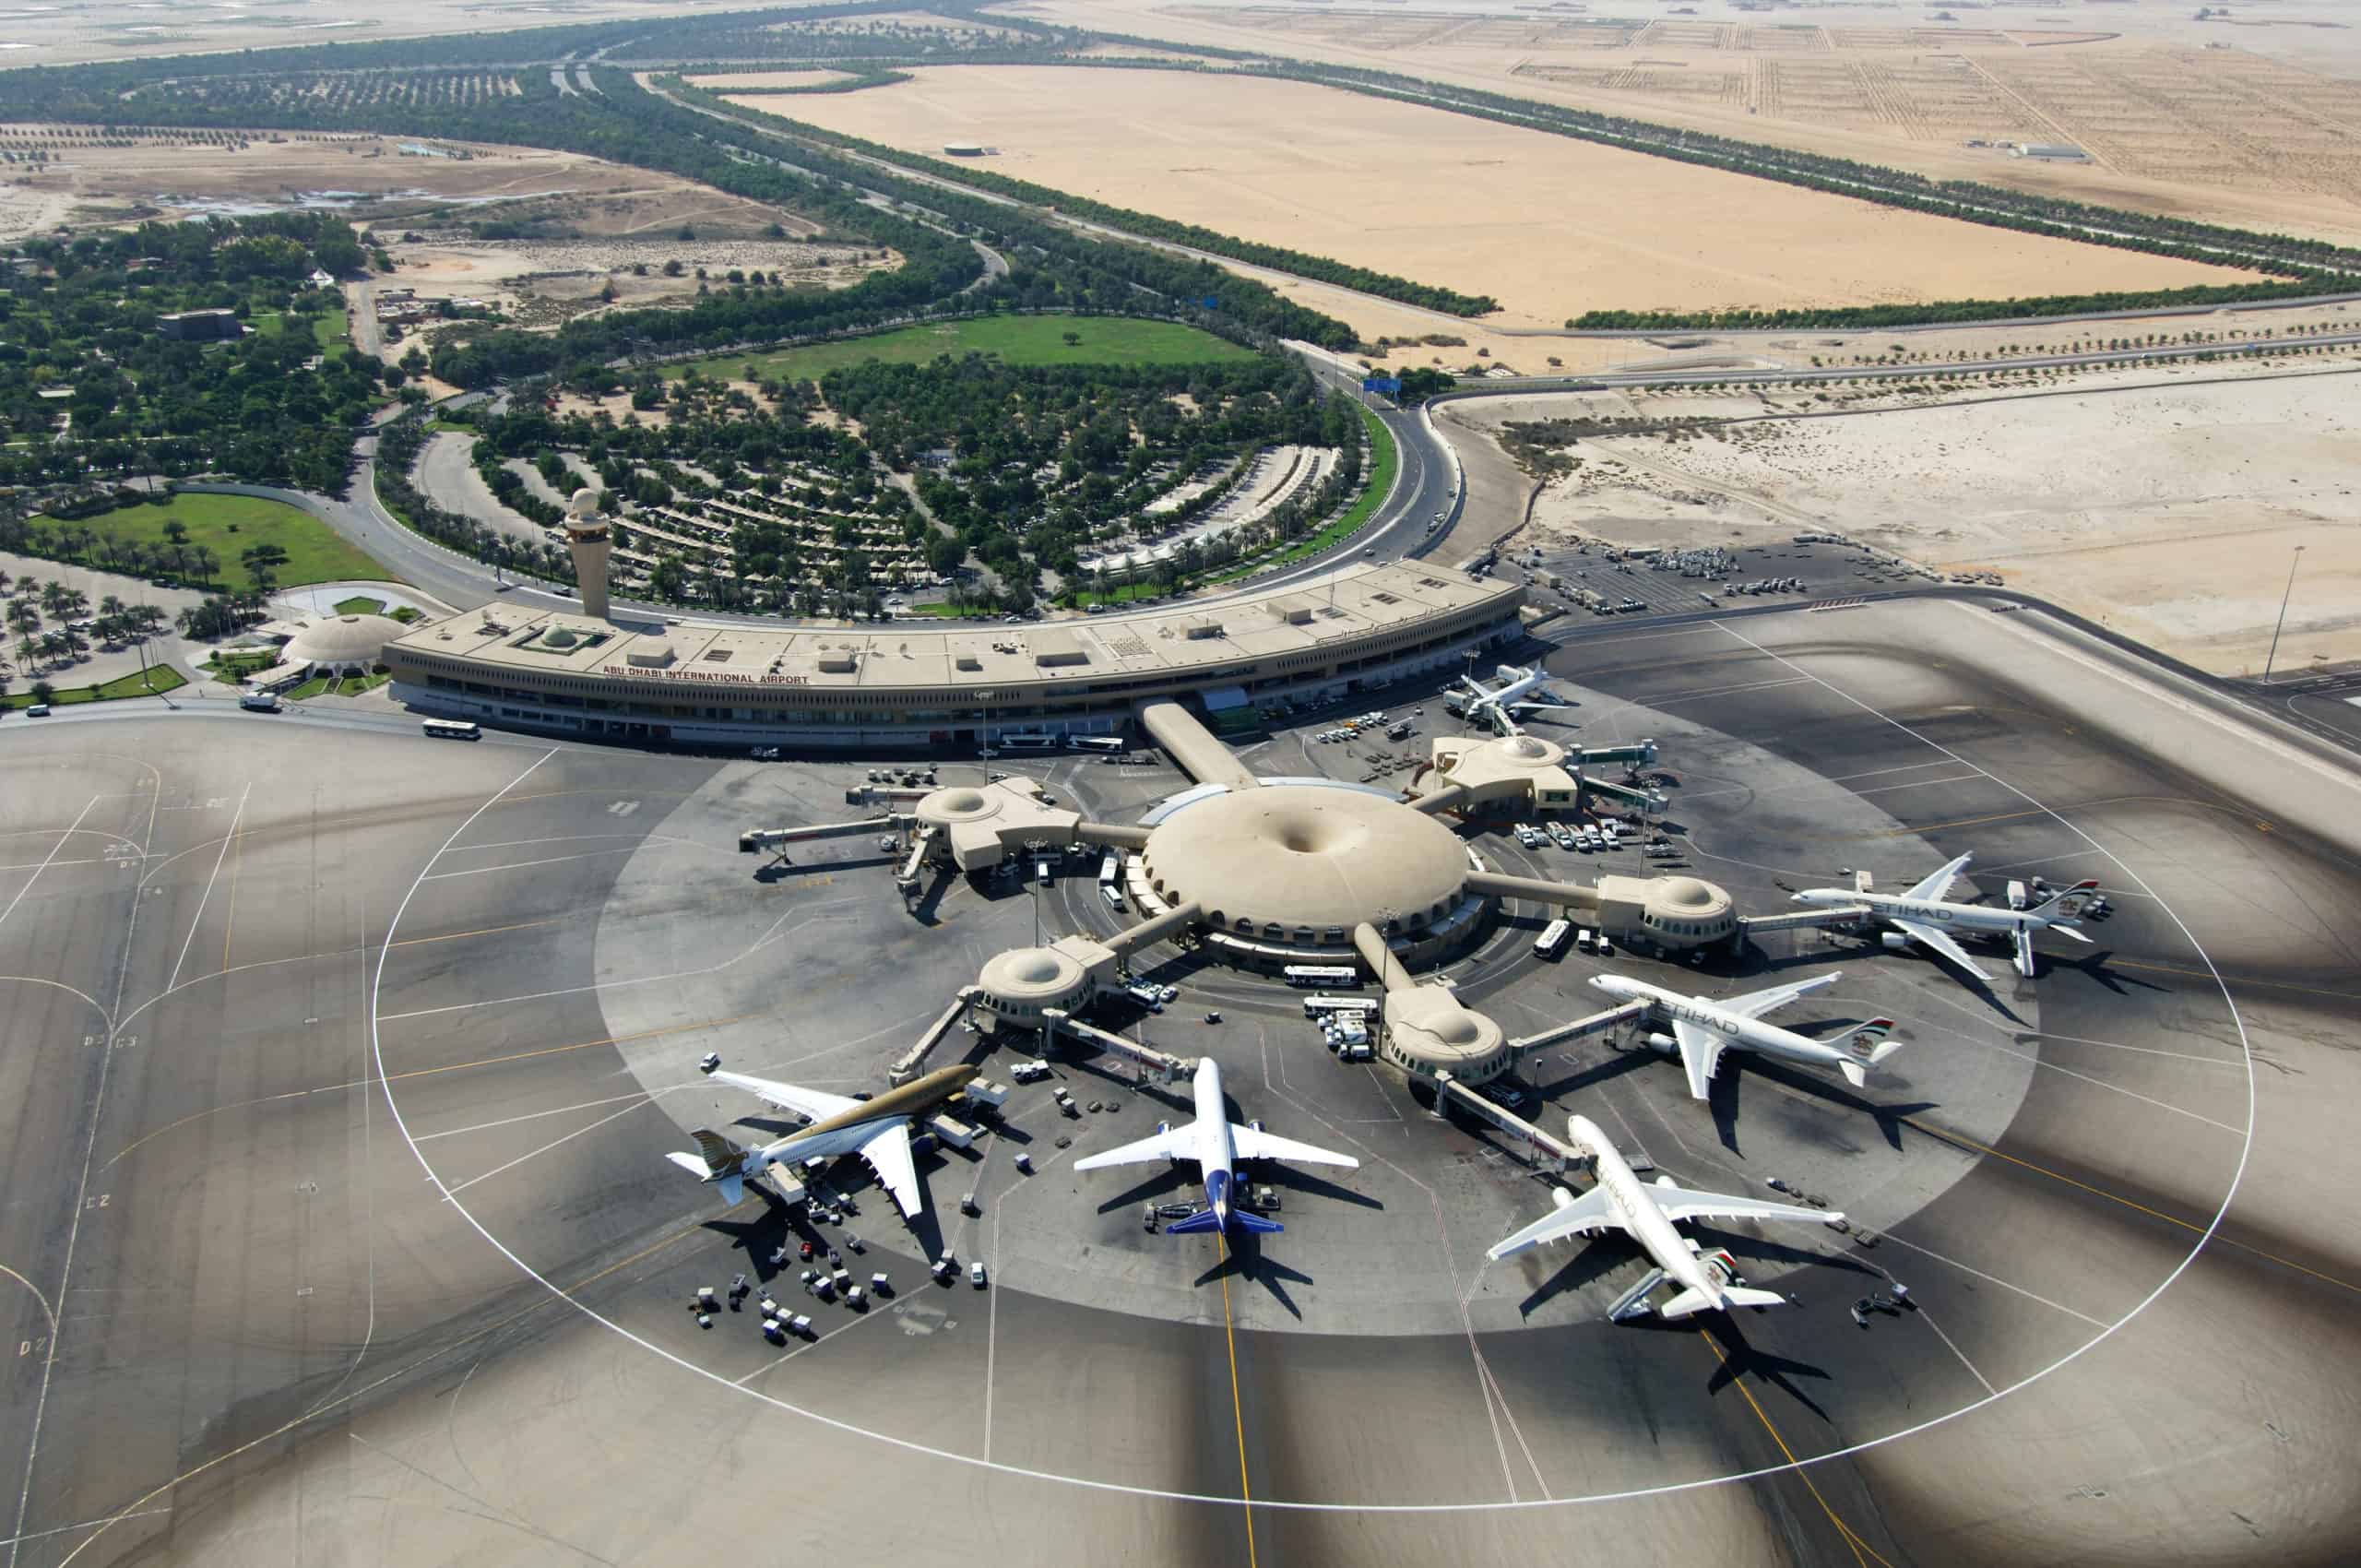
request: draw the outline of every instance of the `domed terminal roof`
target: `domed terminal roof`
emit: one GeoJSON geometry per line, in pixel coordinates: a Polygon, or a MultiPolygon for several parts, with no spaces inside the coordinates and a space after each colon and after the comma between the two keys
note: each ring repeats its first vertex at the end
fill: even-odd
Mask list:
{"type": "Polygon", "coordinates": [[[986,961],[979,976],[979,985],[996,998],[1038,1005],[1052,1004],[1082,989],[1086,972],[1083,965],[1069,956],[1047,947],[1019,947],[1000,952],[986,961]]]}
{"type": "Polygon", "coordinates": [[[1455,900],[1469,866],[1463,845],[1447,826],[1396,802],[1342,788],[1299,787],[1239,790],[1194,802],[1154,828],[1144,853],[1150,880],[1174,903],[1194,900],[1233,930],[1241,917],[1260,927],[1310,928],[1317,940],[1332,928],[1397,919],[1407,924],[1422,922],[1435,908],[1455,900]]]}
{"type": "Polygon", "coordinates": [[[372,614],[348,614],[315,621],[304,625],[289,643],[282,662],[292,663],[309,662],[328,664],[379,663],[386,643],[404,635],[409,628],[390,617],[372,614]]]}
{"type": "Polygon", "coordinates": [[[1002,810],[1004,802],[997,792],[968,786],[953,786],[934,790],[918,801],[916,814],[922,823],[938,824],[975,821],[991,817],[1002,810]]]}
{"type": "Polygon", "coordinates": [[[1645,908],[1655,917],[1671,917],[1690,921],[1715,921],[1731,914],[1733,905],[1728,893],[1715,885],[1691,876],[1671,876],[1641,882],[1645,908]]]}

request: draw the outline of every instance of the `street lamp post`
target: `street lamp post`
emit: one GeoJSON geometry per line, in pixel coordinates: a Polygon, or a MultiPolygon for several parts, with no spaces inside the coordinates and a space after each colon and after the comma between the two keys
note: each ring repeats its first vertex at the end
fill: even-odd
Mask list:
{"type": "Polygon", "coordinates": [[[2295,549],[2288,579],[2283,596],[2283,601],[2267,657],[2263,683],[2267,685],[2270,682],[2277,647],[2291,597],[2293,585],[2305,546],[2297,545],[2295,549]]]}

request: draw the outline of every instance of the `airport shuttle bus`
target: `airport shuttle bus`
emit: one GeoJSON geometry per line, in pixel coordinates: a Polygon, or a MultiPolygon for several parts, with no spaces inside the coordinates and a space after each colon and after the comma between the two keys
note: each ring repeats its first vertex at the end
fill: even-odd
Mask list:
{"type": "Polygon", "coordinates": [[[1305,988],[1356,988],[1363,984],[1358,968],[1352,966],[1290,965],[1283,969],[1283,978],[1291,986],[1305,988]]]}
{"type": "Polygon", "coordinates": [[[1119,736],[1068,736],[1066,743],[1072,750],[1097,752],[1119,755],[1126,750],[1126,742],[1119,736]]]}
{"type": "Polygon", "coordinates": [[[1324,1016],[1352,1014],[1364,1016],[1377,1012],[1381,1004],[1373,998],[1337,996],[1321,992],[1306,998],[1303,1004],[1307,1018],[1317,1018],[1324,1016]]]}
{"type": "Polygon", "coordinates": [[[1003,749],[1012,752],[1038,752],[1053,750],[1059,744],[1055,737],[1041,735],[1004,735],[998,737],[997,743],[1003,749]]]}
{"type": "Polygon", "coordinates": [[[1572,922],[1561,918],[1552,921],[1536,940],[1532,950],[1536,956],[1544,959],[1552,959],[1563,951],[1572,932],[1572,922]]]}
{"type": "Polygon", "coordinates": [[[421,727],[427,737],[473,741],[481,739],[481,730],[477,723],[428,718],[421,727]]]}
{"type": "Polygon", "coordinates": [[[1119,852],[1110,850],[1103,858],[1097,879],[1101,889],[1115,888],[1119,884],[1121,869],[1121,857],[1119,852]]]}

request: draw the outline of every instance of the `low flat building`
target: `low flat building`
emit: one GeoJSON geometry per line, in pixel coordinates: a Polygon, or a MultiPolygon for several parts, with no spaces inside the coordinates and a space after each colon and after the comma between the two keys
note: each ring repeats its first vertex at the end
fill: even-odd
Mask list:
{"type": "Polygon", "coordinates": [[[1295,696],[1323,701],[1421,671],[1461,669],[1465,654],[1518,639],[1522,588],[1411,564],[1351,565],[1316,583],[1134,615],[1036,624],[879,630],[694,624],[629,630],[569,611],[530,612],[498,603],[413,629],[384,649],[396,699],[425,712],[574,737],[709,744],[764,742],[818,748],[968,745],[1006,734],[1107,734],[1121,729],[1142,704],[1181,698],[1217,707],[1295,696]]]}
{"type": "Polygon", "coordinates": [[[163,338],[182,341],[208,341],[234,339],[243,336],[243,327],[233,310],[227,309],[203,309],[160,315],[157,319],[157,329],[163,338]]]}

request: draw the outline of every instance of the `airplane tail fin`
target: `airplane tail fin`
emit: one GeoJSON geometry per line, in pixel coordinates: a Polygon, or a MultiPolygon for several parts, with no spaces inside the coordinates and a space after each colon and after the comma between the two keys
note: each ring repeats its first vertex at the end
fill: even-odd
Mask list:
{"type": "Polygon", "coordinates": [[[746,1152],[743,1147],[729,1138],[708,1129],[697,1129],[691,1135],[697,1145],[707,1171],[712,1176],[718,1177],[725,1171],[742,1169],[746,1152]]]}
{"type": "Polygon", "coordinates": [[[1855,1087],[1866,1087],[1869,1072],[1903,1047],[1904,1042],[1887,1038],[1895,1025],[1892,1019],[1880,1017],[1869,1020],[1853,1034],[1850,1044],[1853,1055],[1840,1062],[1839,1066],[1847,1081],[1855,1087]]]}
{"type": "Polygon", "coordinates": [[[702,1181],[716,1185],[726,1206],[734,1207],[743,1200],[746,1152],[740,1145],[710,1130],[699,1129],[691,1134],[701,1151],[697,1155],[675,1151],[665,1156],[669,1161],[702,1181]]]}
{"type": "Polygon", "coordinates": [[[1278,1233],[1285,1228],[1278,1222],[1256,1214],[1240,1210],[1232,1210],[1232,1226],[1242,1231],[1257,1234],[1278,1233]]]}
{"type": "Polygon", "coordinates": [[[2084,879],[2069,887],[2058,889],[2040,903],[2032,907],[2025,912],[2035,915],[2060,916],[2073,914],[2086,901],[2097,893],[2099,885],[2095,879],[2084,879]]]}
{"type": "Polygon", "coordinates": [[[1221,1229],[1220,1218],[1215,1209],[1206,1207],[1180,1220],[1168,1224],[1165,1228],[1168,1234],[1194,1234],[1214,1232],[1221,1229]]]}
{"type": "Polygon", "coordinates": [[[733,1207],[742,1201],[744,1194],[744,1179],[735,1168],[724,1173],[711,1170],[700,1157],[682,1152],[672,1152],[666,1156],[668,1160],[703,1182],[715,1185],[726,1207],[733,1207]]]}

